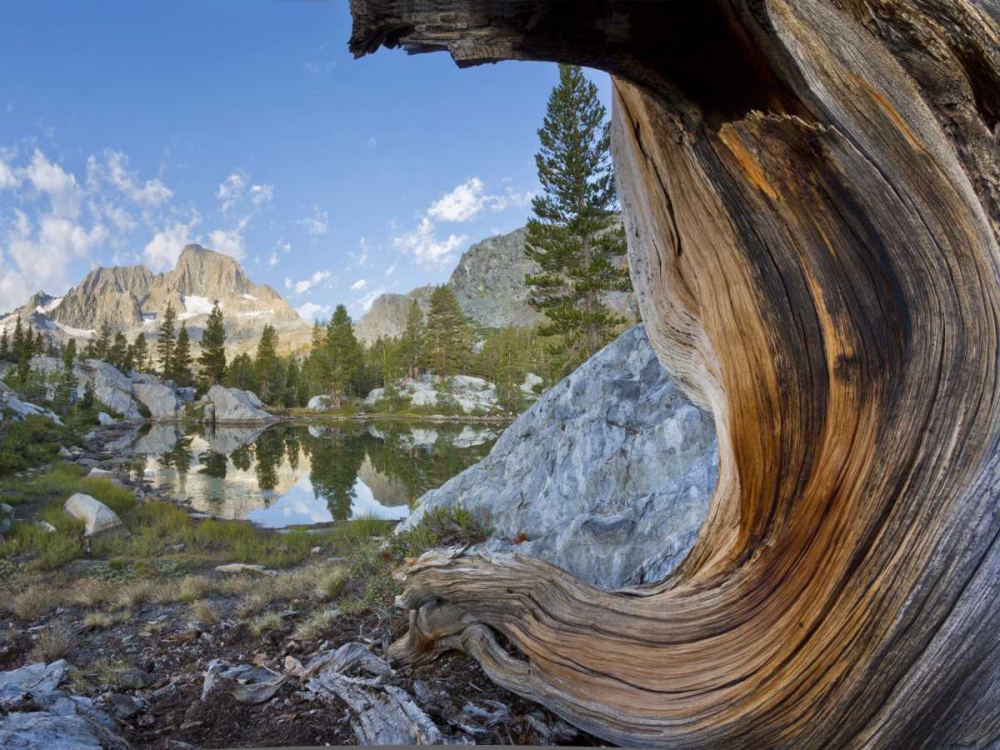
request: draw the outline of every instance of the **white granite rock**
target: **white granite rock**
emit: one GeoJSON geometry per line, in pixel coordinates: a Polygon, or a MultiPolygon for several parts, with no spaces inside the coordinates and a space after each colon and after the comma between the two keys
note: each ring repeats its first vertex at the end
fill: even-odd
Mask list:
{"type": "Polygon", "coordinates": [[[64,503],[64,509],[68,514],[85,523],[85,536],[93,536],[116,532],[127,532],[120,518],[110,508],[91,496],[81,493],[75,493],[64,503]]]}
{"type": "Polygon", "coordinates": [[[413,514],[398,529],[412,528],[429,508],[458,505],[488,519],[495,536],[488,544],[493,549],[513,549],[551,561],[587,581],[611,588],[657,581],[671,571],[690,550],[705,518],[718,475],[718,456],[712,417],[688,403],[671,381],[654,354],[641,325],[631,329],[550,390],[506,430],[485,459],[424,496],[413,514]],[[506,541],[524,534],[528,540],[514,547],[506,541]]]}

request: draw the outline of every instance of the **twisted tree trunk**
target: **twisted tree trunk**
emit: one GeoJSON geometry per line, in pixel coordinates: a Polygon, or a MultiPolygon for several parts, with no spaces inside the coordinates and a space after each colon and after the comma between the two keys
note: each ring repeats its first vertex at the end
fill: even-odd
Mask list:
{"type": "Polygon", "coordinates": [[[507,59],[561,60],[608,70],[614,76],[613,148],[629,239],[631,273],[650,340],[686,394],[715,415],[721,455],[720,483],[696,547],[675,575],[653,587],[623,591],[598,590],[543,562],[511,556],[426,555],[409,571],[403,604],[412,610],[410,634],[394,646],[395,657],[414,660],[451,647],[470,652],[499,684],[546,705],[587,731],[619,743],[679,747],[984,746],[1000,738],[1000,403],[998,399],[1000,55],[997,0],[576,0],[352,0],[355,54],[400,44],[415,52],[447,48],[460,65],[507,59]]]}

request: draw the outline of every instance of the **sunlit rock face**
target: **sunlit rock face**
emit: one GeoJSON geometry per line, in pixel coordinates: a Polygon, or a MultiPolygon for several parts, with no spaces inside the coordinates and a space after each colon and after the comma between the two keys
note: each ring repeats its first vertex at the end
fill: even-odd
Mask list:
{"type": "Polygon", "coordinates": [[[546,559],[593,583],[614,588],[663,578],[689,551],[705,518],[718,475],[718,455],[712,418],[685,400],[659,363],[642,327],[637,325],[547,392],[502,435],[487,458],[423,497],[407,526],[414,524],[431,507],[458,505],[488,518],[495,534],[494,547],[508,547],[515,538],[517,551],[546,559]]]}

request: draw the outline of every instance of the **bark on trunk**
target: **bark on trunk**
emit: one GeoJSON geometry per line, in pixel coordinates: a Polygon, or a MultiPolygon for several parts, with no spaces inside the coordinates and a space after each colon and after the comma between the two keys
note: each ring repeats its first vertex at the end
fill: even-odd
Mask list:
{"type": "Polygon", "coordinates": [[[642,590],[604,591],[584,584],[547,563],[512,556],[426,555],[410,570],[402,603],[412,611],[410,633],[393,648],[396,657],[415,661],[451,647],[466,650],[502,685],[548,706],[578,726],[615,742],[679,747],[984,746],[1000,738],[1000,479],[999,325],[1000,55],[997,0],[576,0],[352,0],[355,54],[401,45],[413,52],[448,49],[460,65],[507,59],[557,60],[602,68],[614,76],[613,150],[629,241],[630,268],[647,331],[663,362],[688,394],[715,415],[721,453],[720,478],[709,519],[688,559],[670,579],[642,590]]]}

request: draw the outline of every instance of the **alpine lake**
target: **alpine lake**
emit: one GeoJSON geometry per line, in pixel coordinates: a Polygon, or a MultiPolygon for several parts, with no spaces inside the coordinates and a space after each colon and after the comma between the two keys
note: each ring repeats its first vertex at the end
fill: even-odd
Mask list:
{"type": "Polygon", "coordinates": [[[485,457],[505,426],[491,424],[422,423],[387,421],[363,423],[350,422],[305,424],[286,422],[261,427],[239,426],[190,426],[154,423],[145,427],[123,451],[128,457],[123,467],[134,478],[149,486],[153,492],[183,504],[192,511],[226,519],[245,519],[263,528],[321,527],[359,519],[401,520],[407,517],[418,498],[485,457]]]}

